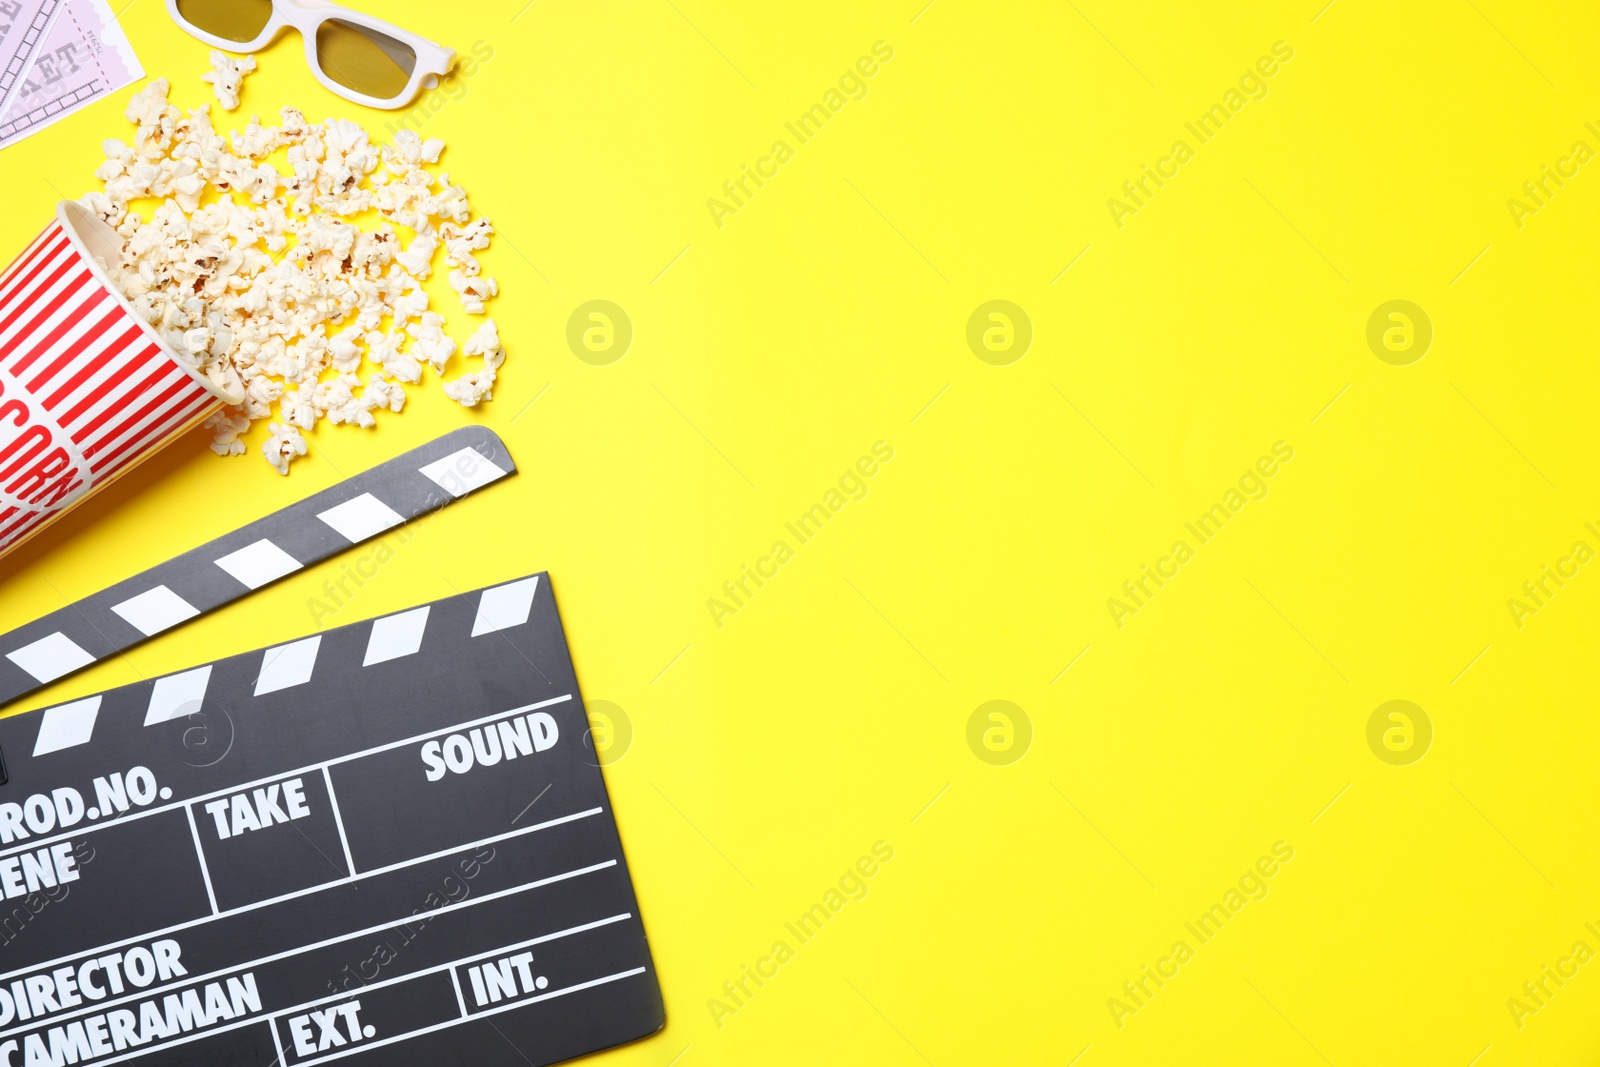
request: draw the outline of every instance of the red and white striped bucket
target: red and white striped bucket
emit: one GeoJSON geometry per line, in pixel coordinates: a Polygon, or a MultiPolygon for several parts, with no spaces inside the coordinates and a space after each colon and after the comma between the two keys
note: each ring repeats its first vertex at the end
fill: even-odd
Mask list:
{"type": "Polygon", "coordinates": [[[111,260],[121,245],[117,234],[78,203],[63,200],[54,219],[0,277],[0,556],[226,404],[241,401],[180,360],[112,285],[95,257],[111,260]]]}

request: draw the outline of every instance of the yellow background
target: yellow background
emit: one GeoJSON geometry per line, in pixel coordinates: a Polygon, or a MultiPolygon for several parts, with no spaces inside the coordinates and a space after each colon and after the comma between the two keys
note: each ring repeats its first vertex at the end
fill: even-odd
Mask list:
{"type": "MultiPolygon", "coordinates": [[[[1599,24],[1589,5],[1489,1],[1178,5],[825,2],[791,7],[690,0],[395,3],[383,15],[465,52],[480,40],[494,51],[422,127],[448,141],[447,168],[501,232],[484,261],[504,290],[492,308],[510,355],[492,404],[467,414],[428,386],[374,432],[323,426],[288,480],[253,455],[223,462],[194,434],[6,560],[0,619],[31,619],[474,418],[503,435],[522,473],[434,518],[326,625],[338,625],[544,568],[551,572],[586,695],[624,708],[635,736],[607,773],[668,1003],[666,1032],[608,1055],[615,1064],[1439,1064],[1589,1064],[1600,1054],[1600,964],[1590,963],[1519,1027],[1506,1003],[1600,924],[1597,683],[1600,568],[1592,563],[1519,628],[1506,603],[1600,521],[1594,307],[1600,164],[1590,163],[1519,229],[1506,203],[1600,121],[1599,24]],[[1139,612],[1116,626],[1106,605],[1280,439],[1295,458],[1139,612]],[[714,623],[707,604],[880,439],[895,458],[737,614],[714,623]],[[716,1022],[708,1004],[880,839],[895,858],[739,1011],[716,1022]],[[1391,367],[1367,348],[1367,317],[1392,298],[1425,308],[1435,339],[1419,363],[1391,367]],[[567,317],[592,298],[624,307],[636,335],[621,361],[593,367],[567,348],[567,317]],[[993,367],[967,347],[967,318],[991,298],[1025,308],[1035,339],[1019,362],[993,367]],[[1394,698],[1423,707],[1435,736],[1421,761],[1394,767],[1368,749],[1367,719],[1394,698]],[[1020,762],[991,766],[967,746],[968,717],[996,698],[1023,708],[1034,736],[1020,762]],[[1203,947],[1184,930],[1279,840],[1296,850],[1254,901],[1203,947]],[[808,145],[784,130],[880,39],[895,55],[808,145]],[[1295,54],[1208,145],[1184,130],[1279,40],[1295,54]],[[1105,202],[1182,137],[1197,156],[1119,229],[1105,202]],[[782,137],[796,155],[720,229],[705,202],[782,137]],[[1106,1003],[1182,938],[1197,954],[1120,1028],[1106,1003]]],[[[310,570],[26,701],[31,708],[302,634],[314,627],[309,602],[351,557],[310,570]]],[[[131,88],[0,155],[0,255],[12,255],[42,227],[59,195],[81,195],[131,88]]],[[[313,82],[292,34],[265,52],[228,127],[288,104],[382,128],[396,117],[340,102],[313,82]]],[[[121,18],[148,73],[172,78],[180,105],[203,102],[207,47],[175,30],[158,0],[132,0],[121,18]]]]}

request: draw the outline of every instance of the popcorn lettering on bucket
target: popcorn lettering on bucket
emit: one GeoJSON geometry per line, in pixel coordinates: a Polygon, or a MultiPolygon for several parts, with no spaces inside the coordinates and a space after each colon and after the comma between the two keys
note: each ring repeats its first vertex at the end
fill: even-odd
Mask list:
{"type": "MultiPolygon", "coordinates": [[[[169,103],[167,80],[158,78],[133,98],[126,115],[136,126],[132,145],[114,139],[104,142],[106,161],[94,174],[105,186],[80,201],[124,239],[120,259],[105,266],[113,282],[185,363],[219,384],[243,385],[244,401],[208,419],[214,452],[233,456],[246,450],[240,438],[256,420],[271,419],[263,455],[280,474],[309,449],[304,434],[321,420],[372,428],[378,411],[400,412],[407,398],[401,384],[421,381],[424,365],[441,378],[458,350],[423,286],[441,248],[464,313],[480,317],[499,288],[476,258],[495,232],[487,217],[474,218],[465,190],[424,167],[438,162],[444,143],[402,128],[391,144],[375,144],[357,123],[332,119],[313,125],[296,108],[282,108],[280,126],[262,126],[258,117],[226,139],[212,128],[209,104],[185,113],[169,103]],[[346,220],[371,211],[384,221],[372,230],[346,220]],[[147,198],[160,200],[149,220],[129,206],[147,198]],[[291,171],[284,173],[267,158],[282,148],[291,171]],[[397,226],[414,234],[405,243],[397,226]]],[[[487,318],[460,351],[461,358],[480,360],[479,368],[443,383],[446,395],[468,408],[488,400],[505,355],[494,321],[487,318]]]]}

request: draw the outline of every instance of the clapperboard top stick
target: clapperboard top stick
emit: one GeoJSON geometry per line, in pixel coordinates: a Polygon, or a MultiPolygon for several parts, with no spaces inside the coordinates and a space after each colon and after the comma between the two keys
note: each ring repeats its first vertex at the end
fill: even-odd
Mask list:
{"type": "Polygon", "coordinates": [[[334,1062],[366,1067],[538,1067],[648,1035],[665,1022],[661,991],[548,574],[541,573],[0,720],[0,741],[12,773],[0,790],[0,1064],[306,1067],[334,1062]]]}
{"type": "Polygon", "coordinates": [[[515,472],[515,465],[499,436],[481,427],[466,427],[450,433],[91,596],[0,636],[0,705],[17,698],[393,528],[437,510],[478,489],[515,472]]]}

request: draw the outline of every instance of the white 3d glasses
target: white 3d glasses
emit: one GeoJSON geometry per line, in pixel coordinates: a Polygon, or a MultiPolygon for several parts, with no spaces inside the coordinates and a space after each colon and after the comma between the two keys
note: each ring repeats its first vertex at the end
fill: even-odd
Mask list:
{"type": "Polygon", "coordinates": [[[304,39],[307,61],[315,75],[330,91],[361,104],[380,109],[396,109],[407,105],[421,90],[434,88],[454,64],[455,51],[378,19],[326,0],[165,0],[169,14],[186,32],[222,50],[247,53],[265,49],[287,26],[296,29],[304,39]]]}

